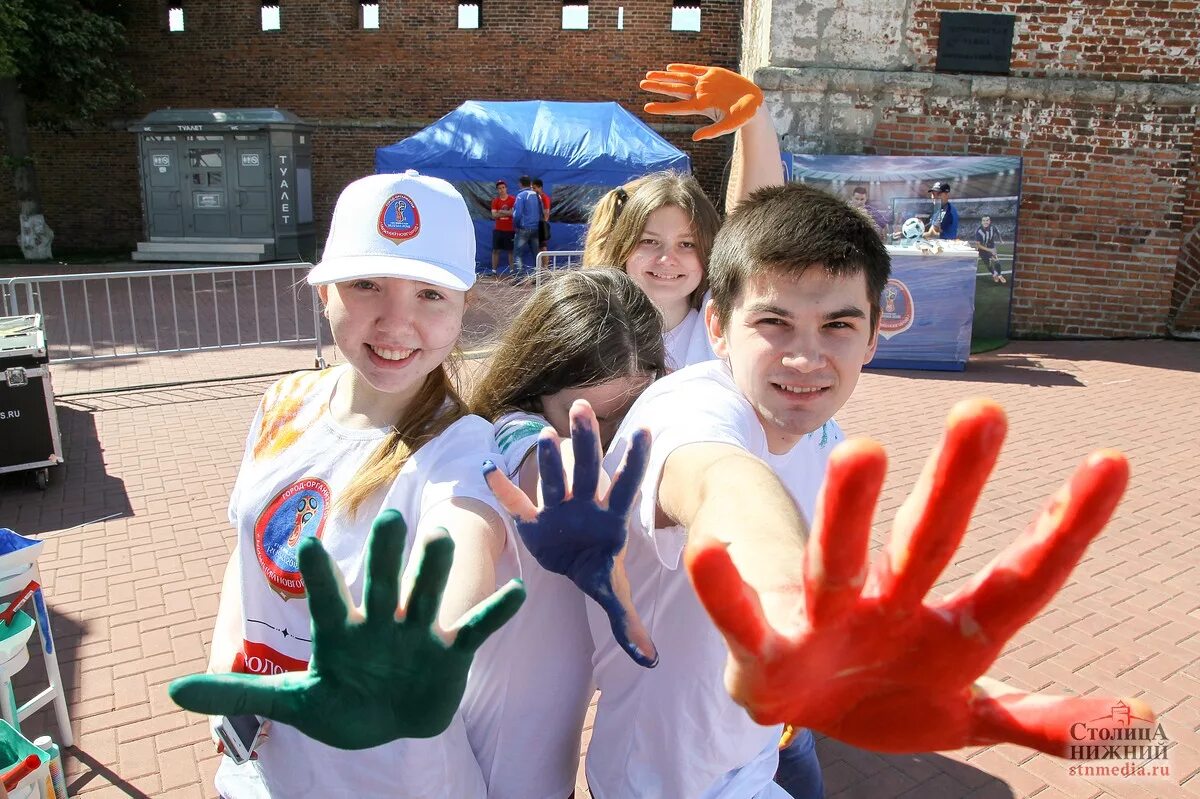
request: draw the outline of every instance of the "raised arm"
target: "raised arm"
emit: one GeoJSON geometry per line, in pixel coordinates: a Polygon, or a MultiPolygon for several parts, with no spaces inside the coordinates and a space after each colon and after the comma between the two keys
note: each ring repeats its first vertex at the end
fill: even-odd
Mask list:
{"type": "Polygon", "coordinates": [[[640,85],[644,90],[676,98],[677,102],[654,102],[645,104],[645,111],[654,115],[705,115],[714,122],[697,130],[692,137],[694,141],[701,141],[736,131],[733,162],[726,200],[727,213],[752,192],[761,187],[784,184],[784,176],[777,134],[763,100],[762,90],[749,79],[724,68],[683,64],[670,64],[665,71],[650,71],[640,85]]]}
{"type": "Polygon", "coordinates": [[[736,133],[734,144],[734,152],[726,198],[726,214],[731,213],[741,201],[754,191],[762,187],[784,185],[785,179],[778,135],[765,104],[760,106],[750,121],[736,133]]]}

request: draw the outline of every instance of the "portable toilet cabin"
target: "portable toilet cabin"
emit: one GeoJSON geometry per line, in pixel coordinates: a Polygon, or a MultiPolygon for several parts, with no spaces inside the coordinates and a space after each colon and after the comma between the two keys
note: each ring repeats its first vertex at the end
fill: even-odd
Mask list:
{"type": "Polygon", "coordinates": [[[316,254],[312,199],[312,126],[285,110],[273,108],[242,109],[167,109],[154,111],[128,129],[138,134],[139,168],[146,241],[139,242],[133,260],[249,263],[298,259],[312,262],[316,254]]]}

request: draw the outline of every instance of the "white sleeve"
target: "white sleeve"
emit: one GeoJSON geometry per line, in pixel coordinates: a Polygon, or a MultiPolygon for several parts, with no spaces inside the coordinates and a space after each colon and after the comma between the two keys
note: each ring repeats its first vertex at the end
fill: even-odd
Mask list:
{"type": "Polygon", "coordinates": [[[656,528],[657,491],[666,460],[678,448],[693,443],[726,443],[748,451],[755,448],[752,428],[742,423],[741,409],[732,403],[706,403],[706,408],[686,407],[671,394],[664,394],[648,404],[631,424],[624,424],[611,445],[606,466],[611,475],[618,466],[634,430],[638,427],[648,427],[652,436],[651,450],[639,495],[632,512],[630,530],[649,536],[660,561],[667,569],[677,569],[686,543],[686,531],[680,526],[656,528]]]}
{"type": "MultiPolygon", "coordinates": [[[[418,452],[415,457],[423,459],[421,472],[422,482],[419,501],[419,519],[436,506],[451,499],[464,498],[480,501],[496,512],[505,527],[505,546],[501,557],[506,563],[497,564],[497,575],[509,573],[519,576],[520,572],[515,546],[516,530],[511,518],[487,485],[482,469],[484,461],[489,459],[498,464],[503,460],[496,447],[491,423],[477,416],[468,416],[456,422],[436,439],[418,452]]],[[[417,530],[419,538],[427,533],[418,521],[417,530]]],[[[383,507],[393,507],[392,503],[386,500],[383,507]]]]}
{"type": "Polygon", "coordinates": [[[508,477],[514,478],[531,449],[535,447],[541,431],[550,426],[544,418],[532,414],[520,413],[513,413],[502,416],[495,424],[495,441],[503,460],[498,463],[508,477]]]}

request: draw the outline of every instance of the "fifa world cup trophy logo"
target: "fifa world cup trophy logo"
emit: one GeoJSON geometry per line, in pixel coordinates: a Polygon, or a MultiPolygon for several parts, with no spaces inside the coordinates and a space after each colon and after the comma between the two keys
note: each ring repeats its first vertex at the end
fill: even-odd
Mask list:
{"type": "Polygon", "coordinates": [[[305,524],[312,519],[318,509],[318,505],[315,497],[309,496],[305,496],[300,499],[299,505],[295,516],[293,528],[287,540],[287,547],[294,547],[298,542],[305,524]]]}
{"type": "Polygon", "coordinates": [[[885,290],[884,295],[885,303],[884,312],[890,314],[895,313],[896,310],[895,303],[898,292],[894,287],[889,286],[885,290]]]}

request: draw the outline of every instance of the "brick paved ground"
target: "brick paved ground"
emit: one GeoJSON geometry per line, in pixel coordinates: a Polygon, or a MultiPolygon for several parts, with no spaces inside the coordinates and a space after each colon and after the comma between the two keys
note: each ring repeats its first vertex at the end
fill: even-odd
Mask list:
{"type": "MultiPolygon", "coordinates": [[[[877,544],[936,437],[946,410],[960,397],[985,393],[1005,404],[1010,416],[1009,444],[977,512],[974,529],[938,589],[953,588],[1005,544],[1092,446],[1116,446],[1131,455],[1134,480],[1117,516],[1058,599],[1009,646],[991,674],[1024,689],[1143,696],[1160,712],[1172,743],[1171,779],[1138,782],[1070,777],[1062,763],[1005,745],[918,757],[877,757],[825,740],[819,744],[830,799],[913,797],[1200,797],[1200,524],[1200,505],[1193,476],[1200,468],[1196,398],[1200,396],[1200,345],[1175,342],[1023,342],[972,361],[966,374],[868,373],[840,419],[846,430],[882,439],[893,458],[877,527],[877,544]]],[[[65,756],[71,793],[89,796],[209,797],[216,763],[203,721],[171,706],[164,688],[170,678],[202,669],[221,577],[233,541],[224,512],[250,414],[269,378],[244,376],[311,366],[310,346],[156,357],[102,368],[61,365],[54,372],[68,466],[59,469],[43,495],[21,476],[0,476],[0,524],[47,539],[43,570],[78,742],[65,756]],[[213,382],[99,393],[96,388],[203,379],[213,382]]],[[[35,662],[18,679],[18,697],[25,698],[39,670],[35,662]]],[[[45,711],[26,724],[31,733],[55,732],[45,711]]]]}

